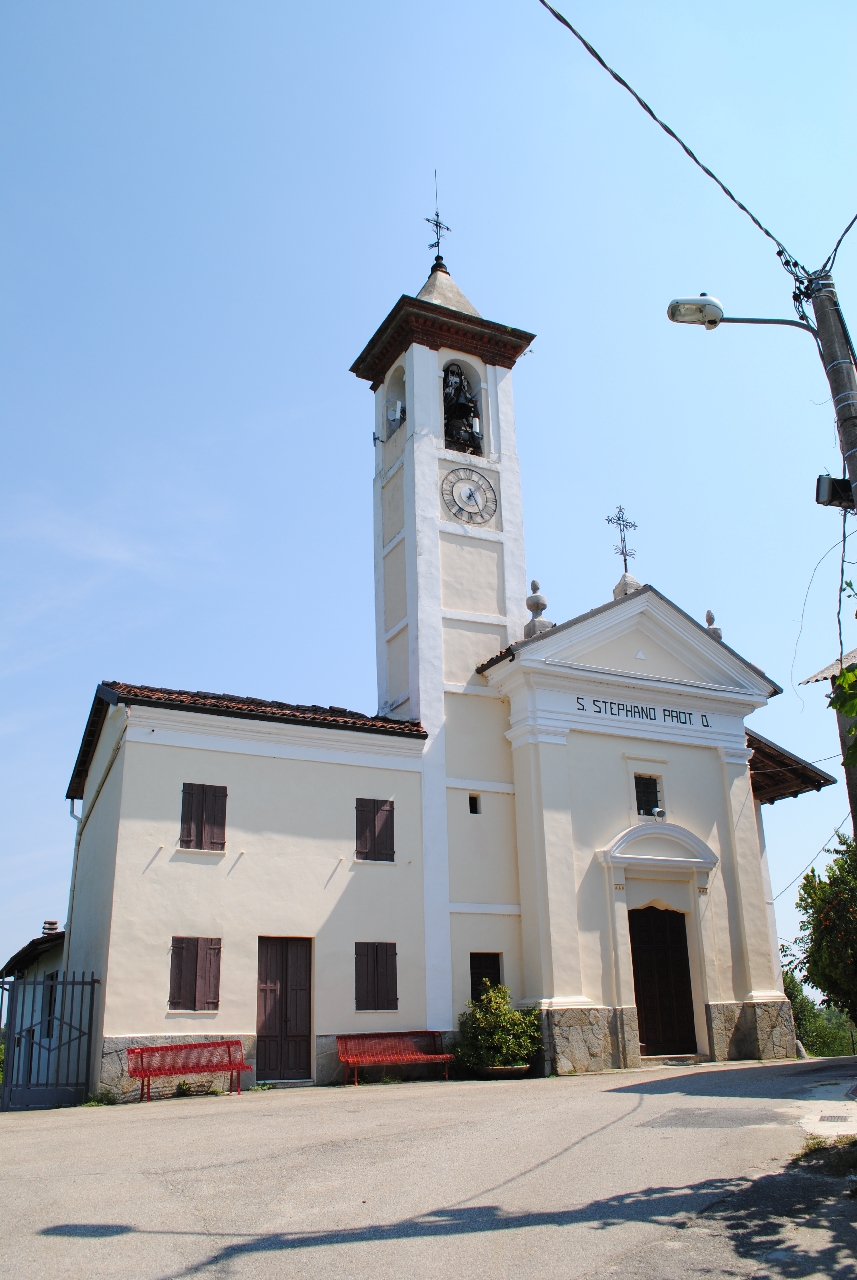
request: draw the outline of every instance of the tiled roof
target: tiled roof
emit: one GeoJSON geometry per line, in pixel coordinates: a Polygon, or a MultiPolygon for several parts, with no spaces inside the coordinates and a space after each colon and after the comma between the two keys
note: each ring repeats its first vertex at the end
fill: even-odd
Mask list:
{"type": "Polygon", "coordinates": [[[65,934],[63,930],[34,938],[12,956],[0,970],[0,977],[12,977],[19,973],[25,972],[39,957],[55,948],[61,950],[64,944],[65,934]]]}
{"type": "Polygon", "coordinates": [[[82,799],[90,765],[109,706],[119,703],[255,720],[260,720],[424,740],[428,735],[419,722],[365,714],[340,707],[293,704],[242,696],[134,685],[110,680],[98,686],[66,797],[70,799],[82,799]]]}
{"type": "Polygon", "coordinates": [[[747,729],[747,746],[754,752],[749,765],[754,796],[760,804],[770,804],[785,798],[792,798],[810,791],[816,791],[836,783],[837,779],[831,775],[758,734],[747,729]]]}
{"type": "MultiPolygon", "coordinates": [[[[840,670],[840,661],[838,657],[831,663],[813,675],[800,682],[801,686],[831,678],[839,674],[840,670]]],[[[857,661],[857,648],[843,655],[842,666],[847,667],[857,661]]]]}

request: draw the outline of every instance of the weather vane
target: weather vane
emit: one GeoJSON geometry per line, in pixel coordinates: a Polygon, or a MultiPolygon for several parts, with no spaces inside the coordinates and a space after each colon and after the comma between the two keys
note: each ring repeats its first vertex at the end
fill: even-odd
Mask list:
{"type": "Polygon", "coordinates": [[[434,217],[428,217],[424,220],[431,225],[435,232],[435,239],[428,247],[437,251],[437,256],[440,257],[440,247],[441,241],[445,234],[451,230],[447,225],[442,222],[439,216],[439,209],[437,183],[437,173],[435,169],[435,179],[436,207],[434,217]]]}
{"type": "Polygon", "coordinates": [[[617,528],[620,534],[620,544],[614,546],[614,551],[623,558],[624,572],[628,573],[628,558],[635,558],[635,550],[627,546],[626,535],[627,531],[637,529],[636,523],[627,519],[623,508],[620,504],[616,510],[616,514],[606,518],[606,522],[617,528]]]}

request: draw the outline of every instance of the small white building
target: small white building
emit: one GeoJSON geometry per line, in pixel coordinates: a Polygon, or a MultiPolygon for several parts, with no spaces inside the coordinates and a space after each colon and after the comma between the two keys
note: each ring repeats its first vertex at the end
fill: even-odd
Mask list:
{"type": "Polygon", "coordinates": [[[449,1032],[482,977],[507,984],[515,1001],[544,1009],[546,1073],[638,1066],[642,1056],[790,1057],[795,1047],[790,1007],[783,994],[760,806],[835,780],[746,730],[744,719],[781,689],[655,589],[624,575],[608,603],[557,627],[545,622],[543,597],[528,596],[510,370],[533,335],[480,317],[438,260],[421,293],[400,299],[352,367],[375,391],[375,539],[378,714],[108,682],[98,686],[67,795],[81,802],[65,942],[64,968],[99,975],[102,995],[97,1024],[102,1083],[129,1092],[124,1050],[131,1045],[241,1036],[259,1080],[337,1079],[336,1033],[425,1028],[449,1032]]]}

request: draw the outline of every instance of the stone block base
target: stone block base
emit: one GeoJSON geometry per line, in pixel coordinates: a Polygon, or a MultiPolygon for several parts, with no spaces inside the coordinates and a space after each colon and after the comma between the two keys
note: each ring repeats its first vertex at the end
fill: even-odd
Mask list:
{"type": "MultiPolygon", "coordinates": [[[[116,1102],[138,1102],[140,1095],[140,1081],[128,1075],[126,1049],[138,1047],[210,1042],[225,1039],[242,1039],[245,1062],[253,1067],[252,1071],[241,1073],[241,1086],[243,1090],[255,1083],[256,1035],[202,1035],[185,1034],[172,1036],[165,1035],[114,1037],[104,1037],[102,1044],[100,1075],[94,1091],[103,1090],[111,1094],[116,1102]]],[[[212,1075],[187,1077],[193,1093],[204,1094],[213,1088],[229,1090],[229,1072],[212,1075]]],[[[173,1097],[181,1076],[153,1078],[151,1085],[151,1099],[173,1097]]]]}
{"type": "Polygon", "coordinates": [[[786,998],[780,1001],[760,1002],[725,1002],[706,1005],[706,1018],[711,1059],[717,1061],[752,1059],[768,1060],[795,1058],[797,1053],[792,1007],[786,998]]]}
{"type": "Polygon", "coordinates": [[[582,1007],[546,1010],[544,1015],[545,1055],[553,1072],[559,1075],[641,1066],[637,1012],[635,1006],[625,1007],[582,1007]]]}

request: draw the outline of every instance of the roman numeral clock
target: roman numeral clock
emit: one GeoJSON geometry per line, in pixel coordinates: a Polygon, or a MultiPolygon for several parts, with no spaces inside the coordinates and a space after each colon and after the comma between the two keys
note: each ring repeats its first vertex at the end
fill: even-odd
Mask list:
{"type": "Polygon", "coordinates": [[[453,516],[466,523],[479,525],[487,523],[495,514],[497,509],[497,499],[495,491],[488,479],[481,473],[469,467],[461,467],[448,472],[443,478],[441,484],[441,492],[444,503],[453,516]]]}

